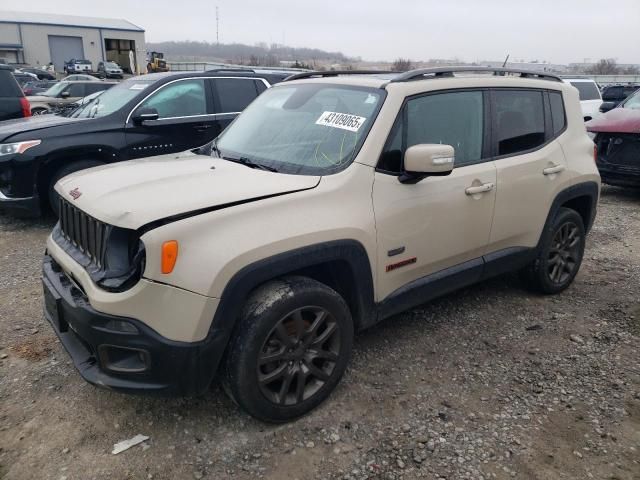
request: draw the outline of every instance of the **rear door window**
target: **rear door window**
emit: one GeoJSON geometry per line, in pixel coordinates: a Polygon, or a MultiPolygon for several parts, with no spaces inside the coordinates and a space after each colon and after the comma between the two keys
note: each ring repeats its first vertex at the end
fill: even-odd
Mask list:
{"type": "Polygon", "coordinates": [[[616,86],[614,87],[610,87],[606,89],[603,93],[602,97],[604,101],[615,101],[619,100],[624,97],[623,90],[622,86],[616,86]]]}
{"type": "Polygon", "coordinates": [[[536,148],[545,143],[545,129],[543,92],[533,90],[495,90],[493,93],[496,152],[497,156],[513,155],[536,148]]]}
{"type": "Polygon", "coordinates": [[[242,111],[257,97],[260,92],[254,79],[228,78],[218,78],[214,80],[214,87],[218,100],[217,113],[237,113],[242,111]]]}

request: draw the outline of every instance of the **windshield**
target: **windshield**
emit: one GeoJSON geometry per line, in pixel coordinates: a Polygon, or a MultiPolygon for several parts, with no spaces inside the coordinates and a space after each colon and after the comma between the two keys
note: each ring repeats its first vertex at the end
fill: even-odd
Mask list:
{"type": "Polygon", "coordinates": [[[624,101],[621,106],[623,107],[621,108],[634,109],[639,109],[640,111],[640,90],[638,90],[624,101]]]}
{"type": "Polygon", "coordinates": [[[274,87],[264,92],[244,111],[220,137],[216,145],[218,154],[224,158],[247,160],[252,163],[266,166],[281,172],[297,174],[327,174],[336,172],[344,168],[352,162],[367,134],[383,102],[385,93],[383,89],[322,84],[292,84],[274,87]]]}
{"type": "Polygon", "coordinates": [[[59,82],[52,86],[44,92],[41,93],[41,95],[51,97],[55,97],[59,95],[69,84],[68,82],[59,82]]]}
{"type": "Polygon", "coordinates": [[[101,95],[75,112],[73,116],[79,118],[96,118],[105,116],[117,111],[150,85],[155,82],[149,80],[129,79],[118,84],[108,89],[101,95]]]}
{"type": "Polygon", "coordinates": [[[119,66],[115,63],[111,62],[107,62],[103,65],[108,68],[119,68],[119,66]]]}
{"type": "Polygon", "coordinates": [[[579,98],[581,101],[590,100],[601,100],[601,96],[596,84],[593,82],[570,82],[579,92],[579,98]]]}
{"type": "Polygon", "coordinates": [[[78,117],[78,113],[82,111],[83,107],[91,103],[98,97],[105,93],[105,91],[99,91],[91,94],[81,99],[77,102],[71,105],[75,106],[70,111],[63,111],[60,115],[65,116],[76,118],[78,117]]]}

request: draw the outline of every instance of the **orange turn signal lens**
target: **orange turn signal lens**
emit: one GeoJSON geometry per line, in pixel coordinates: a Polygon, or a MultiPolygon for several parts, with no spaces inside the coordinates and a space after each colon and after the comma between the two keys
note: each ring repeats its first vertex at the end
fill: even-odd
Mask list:
{"type": "Polygon", "coordinates": [[[174,240],[164,242],[162,246],[161,267],[161,272],[164,274],[169,274],[173,271],[178,255],[178,242],[174,240]]]}

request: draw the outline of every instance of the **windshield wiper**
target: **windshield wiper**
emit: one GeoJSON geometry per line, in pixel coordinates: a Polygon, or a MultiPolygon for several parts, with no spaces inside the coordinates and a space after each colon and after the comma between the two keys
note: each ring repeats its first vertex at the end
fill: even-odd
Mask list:
{"type": "MultiPolygon", "coordinates": [[[[222,159],[241,164],[251,168],[267,171],[274,172],[279,172],[276,168],[255,162],[247,157],[242,157],[236,158],[225,156],[220,156],[222,159]]],[[[219,151],[216,145],[215,148],[217,152],[219,155],[219,151]]]]}
{"type": "Polygon", "coordinates": [[[218,158],[222,158],[222,156],[220,151],[217,145],[218,140],[217,138],[212,142],[211,151],[215,153],[217,153],[216,154],[218,158]]]}

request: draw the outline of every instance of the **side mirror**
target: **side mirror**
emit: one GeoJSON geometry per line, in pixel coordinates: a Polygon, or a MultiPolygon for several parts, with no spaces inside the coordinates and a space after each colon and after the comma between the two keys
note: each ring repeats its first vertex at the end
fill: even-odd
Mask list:
{"type": "Polygon", "coordinates": [[[159,120],[159,113],[155,108],[145,107],[136,111],[132,117],[133,123],[139,125],[146,121],[151,120],[159,120]]]}
{"type": "Polygon", "coordinates": [[[70,92],[68,91],[63,91],[60,95],[61,98],[69,98],[70,96],[70,92]]]}
{"type": "Polygon", "coordinates": [[[453,147],[449,145],[433,144],[420,144],[409,147],[406,151],[404,158],[404,172],[399,178],[399,182],[411,184],[416,183],[428,176],[445,176],[450,174],[454,167],[455,152],[453,147]]]}
{"type": "Polygon", "coordinates": [[[616,102],[607,101],[602,103],[599,108],[600,112],[605,113],[613,109],[617,106],[616,102]]]}

